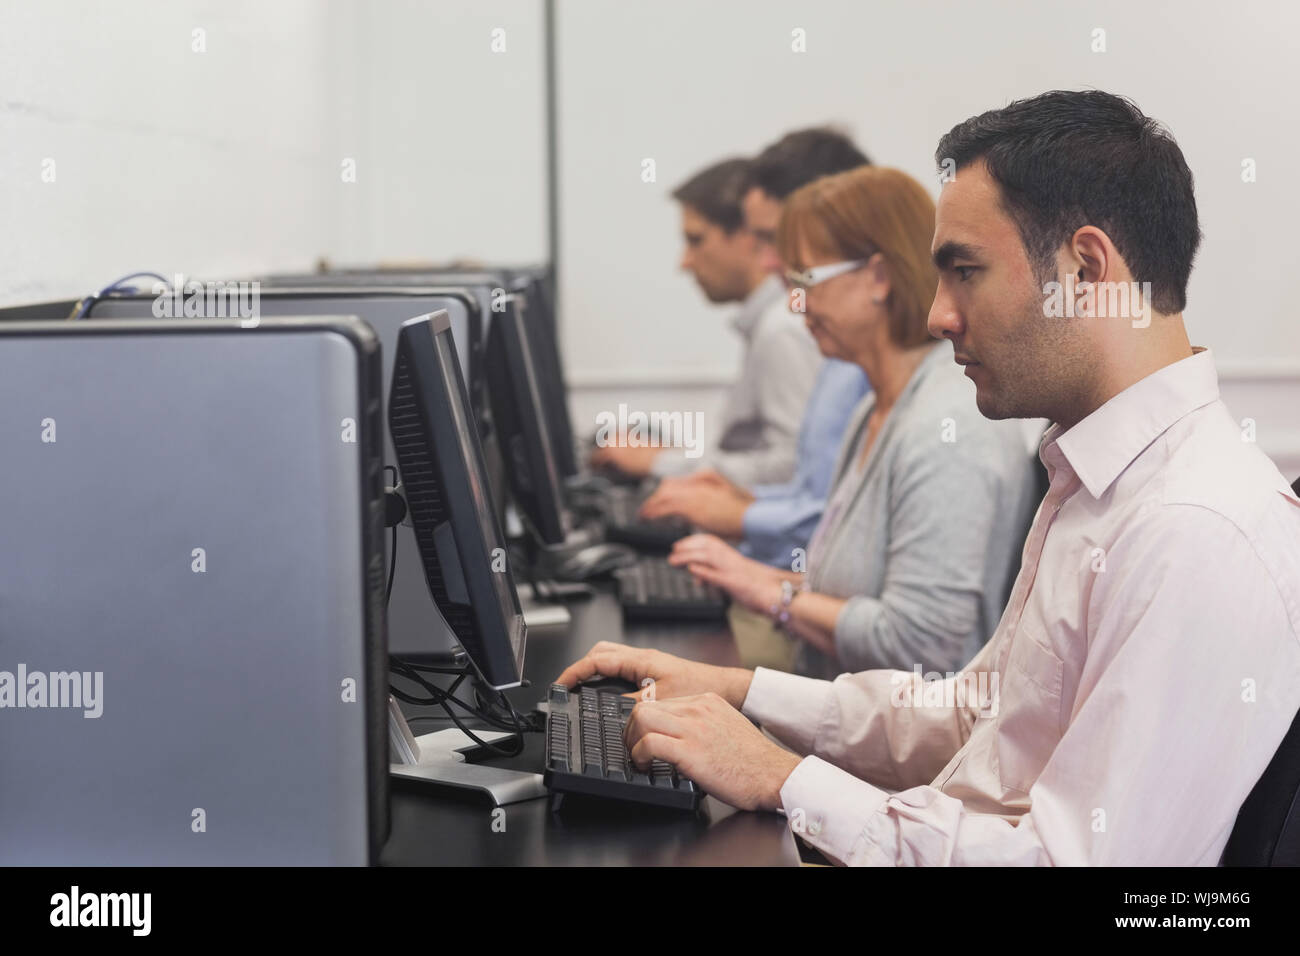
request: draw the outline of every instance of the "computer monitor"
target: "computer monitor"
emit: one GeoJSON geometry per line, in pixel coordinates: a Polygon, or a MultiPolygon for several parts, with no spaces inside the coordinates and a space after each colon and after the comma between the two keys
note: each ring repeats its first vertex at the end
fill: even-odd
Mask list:
{"type": "Polygon", "coordinates": [[[490,324],[493,300],[508,291],[511,279],[509,274],[499,270],[421,270],[348,269],[319,273],[297,273],[275,274],[258,277],[263,289],[291,289],[306,288],[340,290],[358,288],[402,289],[424,286],[452,286],[470,291],[478,302],[482,319],[481,334],[485,338],[490,324]]]}
{"type": "MultiPolygon", "coordinates": [[[[384,355],[393,356],[401,323],[412,317],[437,311],[447,311],[457,343],[462,368],[472,399],[481,403],[482,376],[482,309],[477,294],[459,286],[445,283],[436,285],[427,282],[406,288],[383,288],[371,284],[327,289],[315,286],[283,287],[259,290],[258,300],[260,315],[267,317],[336,314],[357,316],[372,326],[378,335],[384,355]]],[[[93,303],[87,312],[87,318],[150,318],[156,296],[145,294],[110,295],[93,303]]],[[[391,368],[385,368],[384,392],[386,396],[391,377],[391,368]]]]}
{"type": "Polygon", "coordinates": [[[429,593],[485,683],[498,690],[520,685],[527,629],[506,558],[506,542],[492,507],[484,463],[446,313],[437,313],[407,320],[400,329],[388,407],[389,428],[429,593]]]}
{"type": "Polygon", "coordinates": [[[24,321],[61,320],[69,318],[77,307],[78,300],[57,300],[0,308],[0,321],[24,321]]]}
{"type": "Polygon", "coordinates": [[[560,479],[575,476],[579,471],[568,404],[567,388],[558,341],[558,332],[551,298],[545,281],[539,276],[522,274],[514,279],[514,290],[524,294],[526,301],[526,330],[531,348],[542,406],[547,423],[553,457],[560,479]]]}
{"type": "Polygon", "coordinates": [[[512,495],[524,523],[540,544],[557,545],[564,542],[568,529],[560,494],[560,483],[552,452],[552,447],[524,318],[526,303],[521,295],[507,299],[505,310],[497,314],[491,325],[486,357],[487,387],[497,441],[512,495]]]}
{"type": "Polygon", "coordinates": [[[270,319],[249,330],[233,320],[0,323],[0,431],[5,447],[0,489],[0,691],[44,687],[23,709],[0,707],[0,865],[331,865],[375,862],[387,828],[387,657],[384,642],[384,570],[378,343],[371,329],[352,318],[270,319]]]}
{"type": "Polygon", "coordinates": [[[538,388],[557,472],[561,480],[576,475],[579,470],[568,403],[568,391],[558,339],[558,326],[555,315],[553,277],[549,266],[527,267],[485,267],[475,270],[460,268],[346,269],[330,273],[332,281],[343,283],[370,280],[383,285],[399,285],[420,282],[438,282],[473,288],[479,293],[485,318],[484,335],[491,335],[491,320],[502,305],[504,293],[523,295],[527,301],[526,319],[538,388]]]}
{"type": "MultiPolygon", "coordinates": [[[[382,395],[386,402],[391,387],[393,362],[402,323],[415,316],[445,310],[461,363],[462,376],[477,384],[477,407],[481,413],[488,407],[483,391],[482,348],[476,346],[481,315],[474,295],[457,287],[418,287],[407,289],[381,289],[365,286],[356,288],[260,290],[260,312],[265,317],[330,314],[355,315],[369,324],[379,337],[383,359],[382,395]]],[[[423,661],[449,660],[454,651],[455,639],[434,613],[420,566],[419,552],[409,528],[395,527],[397,549],[392,591],[388,602],[390,653],[423,661]]],[[[94,303],[88,314],[90,319],[149,316],[153,296],[112,296],[94,303]]],[[[497,515],[503,515],[505,505],[505,482],[498,456],[489,466],[497,515]]],[[[383,437],[384,463],[396,465],[396,454],[386,430],[383,437]]],[[[485,414],[477,417],[481,436],[492,434],[485,414]]]]}

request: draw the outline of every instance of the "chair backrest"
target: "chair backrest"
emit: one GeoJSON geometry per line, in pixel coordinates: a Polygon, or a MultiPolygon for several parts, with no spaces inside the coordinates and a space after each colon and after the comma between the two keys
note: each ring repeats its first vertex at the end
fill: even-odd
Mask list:
{"type": "Polygon", "coordinates": [[[1229,866],[1300,866],[1300,713],[1298,713],[1273,758],[1243,804],[1224,852],[1223,863],[1229,866]]]}
{"type": "MultiPolygon", "coordinates": [[[[1300,866],[1300,713],[1298,713],[1273,758],[1242,806],[1224,852],[1223,863],[1230,866],[1300,866]]],[[[1291,486],[1300,496],[1300,477],[1291,486]]]]}

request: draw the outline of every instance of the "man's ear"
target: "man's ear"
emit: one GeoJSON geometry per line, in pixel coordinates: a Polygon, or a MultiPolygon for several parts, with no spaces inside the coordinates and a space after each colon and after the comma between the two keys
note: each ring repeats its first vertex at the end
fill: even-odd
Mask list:
{"type": "Polygon", "coordinates": [[[1067,251],[1076,282],[1092,283],[1116,280],[1116,270],[1119,265],[1119,258],[1113,243],[1104,231],[1094,226],[1084,226],[1076,231],[1069,242],[1067,251]]]}

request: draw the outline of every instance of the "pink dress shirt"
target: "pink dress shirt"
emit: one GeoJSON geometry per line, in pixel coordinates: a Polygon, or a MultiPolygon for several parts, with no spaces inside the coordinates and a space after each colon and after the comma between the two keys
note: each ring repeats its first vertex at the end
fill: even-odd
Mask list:
{"type": "Polygon", "coordinates": [[[1272,462],[1249,440],[1221,402],[1212,354],[1202,349],[1125,389],[1065,433],[1053,425],[1039,447],[1051,484],[1031,528],[1012,595],[995,633],[962,673],[925,685],[906,671],[875,670],[819,681],[759,668],[742,710],[805,757],[781,789],[782,806],[795,832],[835,861],[877,865],[1213,865],[1219,861],[1241,805],[1272,757],[1300,706],[1300,504],[1272,462]]]}

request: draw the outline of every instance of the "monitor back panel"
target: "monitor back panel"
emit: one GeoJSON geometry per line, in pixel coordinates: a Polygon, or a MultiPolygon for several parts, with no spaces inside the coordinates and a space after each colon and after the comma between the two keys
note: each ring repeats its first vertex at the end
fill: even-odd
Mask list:
{"type": "Polygon", "coordinates": [[[72,331],[0,333],[0,541],[0,817],[0,864],[365,864],[387,825],[382,619],[382,560],[374,443],[378,409],[374,338],[360,323],[329,320],[316,327],[201,330],[193,323],[77,323],[72,331]],[[3,697],[6,672],[28,706],[3,697]],[[72,695],[72,674],[81,675],[80,705],[72,695]],[[45,675],[42,703],[32,674],[45,675]]]}
{"type": "MultiPolygon", "coordinates": [[[[386,403],[391,385],[393,363],[401,323],[418,315],[447,310],[465,381],[471,382],[468,360],[472,323],[465,299],[452,295],[332,295],[318,290],[287,292],[278,290],[260,295],[260,313],[267,317],[336,314],[355,315],[371,325],[380,340],[383,358],[382,400],[386,403]]],[[[457,643],[430,596],[412,530],[399,525],[393,591],[388,606],[389,647],[392,654],[420,659],[449,659],[457,643]]],[[[125,296],[96,302],[91,312],[91,318],[142,317],[154,299],[125,296]]],[[[396,458],[386,426],[383,433],[384,464],[396,464],[396,458]]]]}
{"type": "Polygon", "coordinates": [[[20,306],[0,307],[0,322],[9,321],[35,321],[68,319],[76,308],[78,300],[57,300],[34,303],[20,306]]]}
{"type": "Polygon", "coordinates": [[[493,313],[493,302],[506,293],[510,284],[510,273],[502,270],[365,270],[359,269],[324,273],[290,273],[258,277],[264,289],[276,290],[287,288],[345,289],[363,287],[378,287],[396,289],[418,286],[453,286],[465,288],[473,293],[478,301],[483,319],[482,335],[486,337],[493,313]]]}

